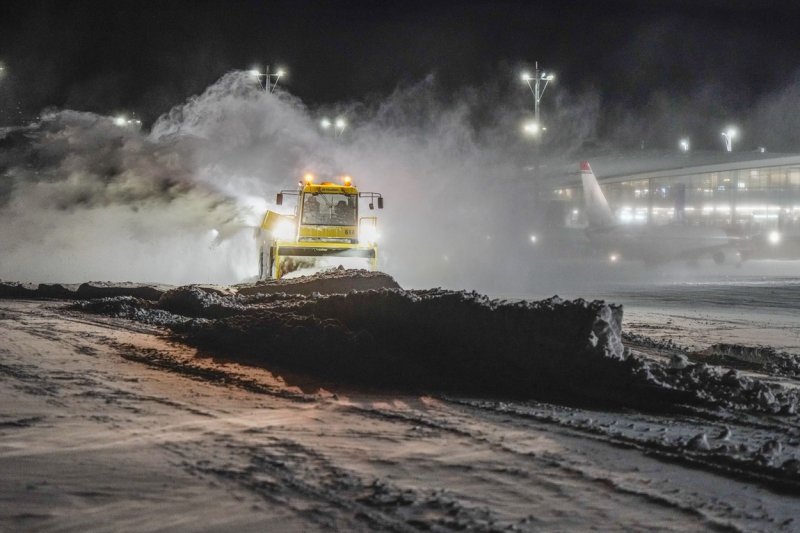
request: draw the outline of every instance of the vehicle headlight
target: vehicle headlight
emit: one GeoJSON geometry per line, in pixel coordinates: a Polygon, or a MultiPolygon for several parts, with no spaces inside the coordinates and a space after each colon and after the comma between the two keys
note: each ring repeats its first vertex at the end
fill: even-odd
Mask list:
{"type": "Polygon", "coordinates": [[[280,240],[292,240],[295,236],[295,228],[293,224],[287,220],[282,220],[278,222],[272,232],[275,239],[280,240]]]}
{"type": "Polygon", "coordinates": [[[376,226],[371,224],[362,224],[359,230],[359,241],[366,243],[371,245],[376,243],[379,237],[376,226]]]}

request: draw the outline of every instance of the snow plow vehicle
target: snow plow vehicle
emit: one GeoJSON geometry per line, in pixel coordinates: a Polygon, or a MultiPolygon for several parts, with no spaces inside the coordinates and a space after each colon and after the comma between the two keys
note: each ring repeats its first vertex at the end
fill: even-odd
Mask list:
{"type": "Polygon", "coordinates": [[[377,267],[377,217],[359,217],[359,199],[368,199],[369,210],[383,208],[383,198],[380,193],[358,191],[349,176],[341,176],[341,183],[326,181],[316,183],[313,174],[306,174],[296,190],[284,190],[277,194],[276,205],[281,206],[286,196],[298,196],[293,215],[268,211],[263,218],[258,234],[260,243],[259,260],[259,279],[279,279],[288,273],[306,269],[317,270],[345,263],[366,263],[367,268],[374,271],[377,267]]]}

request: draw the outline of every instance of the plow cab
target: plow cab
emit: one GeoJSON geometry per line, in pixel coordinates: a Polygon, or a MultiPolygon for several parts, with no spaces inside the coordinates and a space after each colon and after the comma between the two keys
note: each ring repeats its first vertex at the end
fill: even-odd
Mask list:
{"type": "Polygon", "coordinates": [[[297,197],[293,214],[282,214],[268,210],[263,219],[259,233],[260,248],[259,255],[259,279],[279,279],[289,273],[299,271],[315,271],[340,265],[377,270],[377,216],[360,216],[359,206],[366,204],[370,210],[383,208],[383,198],[379,193],[359,191],[349,176],[342,177],[339,183],[328,181],[316,183],[313,175],[307,174],[295,190],[284,190],[277,194],[276,204],[282,206],[287,197],[297,197]]]}

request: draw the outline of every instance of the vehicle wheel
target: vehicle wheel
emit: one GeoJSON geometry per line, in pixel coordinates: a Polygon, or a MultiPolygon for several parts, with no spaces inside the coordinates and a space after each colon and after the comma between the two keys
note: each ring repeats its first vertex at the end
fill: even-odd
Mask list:
{"type": "Polygon", "coordinates": [[[271,255],[271,249],[267,250],[262,247],[260,252],[259,273],[259,279],[263,280],[267,280],[272,279],[273,275],[273,267],[271,255]]]}
{"type": "Polygon", "coordinates": [[[270,248],[266,253],[266,270],[265,279],[274,279],[274,274],[275,270],[274,265],[274,260],[272,254],[272,249],[270,248]]]}

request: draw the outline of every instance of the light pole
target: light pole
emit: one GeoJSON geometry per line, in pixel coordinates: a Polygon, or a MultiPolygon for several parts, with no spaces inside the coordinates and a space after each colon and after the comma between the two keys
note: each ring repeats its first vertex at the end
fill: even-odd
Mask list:
{"type": "Polygon", "coordinates": [[[528,72],[522,72],[521,79],[527,84],[533,95],[534,99],[534,121],[528,123],[523,126],[523,131],[534,138],[535,142],[534,165],[534,202],[538,203],[540,195],[540,184],[536,182],[540,180],[540,149],[542,133],[547,129],[541,125],[540,114],[540,105],[541,99],[550,81],[554,80],[555,76],[539,70],[538,61],[535,64],[535,72],[533,76],[528,72]]]}
{"type": "Polygon", "coordinates": [[[527,83],[534,97],[534,120],[537,125],[541,125],[540,118],[540,103],[543,95],[549,82],[554,80],[555,76],[552,74],[548,74],[540,70],[538,66],[538,61],[535,64],[535,73],[533,76],[528,72],[523,72],[521,76],[522,80],[527,83]]]}
{"type": "Polygon", "coordinates": [[[256,78],[261,86],[261,79],[264,78],[264,89],[266,92],[273,93],[276,88],[281,77],[285,76],[286,72],[283,68],[279,68],[275,73],[270,73],[270,68],[268,64],[263,74],[256,68],[254,68],[249,71],[250,75],[256,78]],[[274,77],[274,84],[272,81],[274,77]]]}
{"type": "Polygon", "coordinates": [[[726,152],[732,152],[732,144],[733,140],[738,134],[737,130],[733,127],[730,127],[726,130],[721,133],[725,140],[726,152]]]}
{"type": "Polygon", "coordinates": [[[330,122],[332,121],[326,117],[320,121],[320,125],[323,130],[327,130],[332,129],[333,135],[334,138],[341,137],[344,131],[347,126],[347,123],[345,119],[341,117],[337,117],[334,122],[330,122]]]}
{"type": "Polygon", "coordinates": [[[334,136],[338,136],[336,132],[338,129],[338,135],[340,138],[341,137],[344,131],[344,130],[347,126],[345,119],[340,117],[335,120],[335,125],[334,136]]]}
{"type": "MultiPolygon", "coordinates": [[[[0,78],[2,78],[5,74],[5,67],[1,62],[0,64],[0,78]]],[[[0,113],[5,114],[5,112],[0,110],[0,113]]]]}

